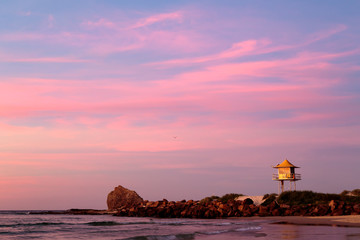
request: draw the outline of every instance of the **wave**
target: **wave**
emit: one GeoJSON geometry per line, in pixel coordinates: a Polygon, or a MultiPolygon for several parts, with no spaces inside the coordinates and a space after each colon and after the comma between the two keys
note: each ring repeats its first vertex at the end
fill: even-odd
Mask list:
{"type": "Polygon", "coordinates": [[[170,221],[153,221],[153,220],[150,222],[146,222],[149,224],[171,225],[190,225],[209,226],[221,226],[240,225],[246,225],[250,223],[246,222],[210,222],[205,220],[191,221],[186,220],[170,221]]]}
{"type": "Polygon", "coordinates": [[[231,230],[216,230],[214,231],[205,232],[201,232],[198,234],[213,235],[217,235],[219,234],[231,232],[231,230]]]}
{"type": "Polygon", "coordinates": [[[199,221],[155,221],[152,223],[156,224],[165,225],[176,225],[174,226],[181,225],[188,225],[209,226],[223,226],[240,225],[245,226],[249,225],[249,222],[217,222],[199,221]]]}
{"type": "Polygon", "coordinates": [[[260,230],[263,228],[260,226],[248,226],[250,227],[237,228],[235,231],[239,232],[246,231],[255,231],[260,230]]]}
{"type": "Polygon", "coordinates": [[[109,226],[120,225],[122,224],[112,221],[98,221],[100,222],[94,221],[96,222],[90,222],[86,223],[86,225],[95,226],[109,226]]]}
{"type": "MultiPolygon", "coordinates": [[[[149,235],[132,237],[124,239],[125,240],[191,240],[195,239],[196,234],[197,235],[217,235],[235,232],[248,232],[252,235],[256,236],[265,236],[267,235],[262,233],[258,234],[254,232],[258,232],[256,231],[263,229],[259,226],[249,226],[245,227],[233,229],[221,230],[208,231],[198,232],[187,234],[167,235],[149,235]]],[[[225,224],[228,225],[230,224],[225,224]]]]}
{"type": "Polygon", "coordinates": [[[151,220],[149,221],[134,221],[126,222],[106,221],[96,221],[85,223],[86,225],[97,226],[102,226],[123,225],[147,225],[152,224],[165,225],[174,226],[189,225],[210,226],[218,226],[239,225],[243,225],[247,223],[233,223],[229,222],[217,223],[211,223],[204,221],[188,221],[184,220],[174,221],[163,221],[151,220]]]}
{"type": "Polygon", "coordinates": [[[32,211],[28,211],[14,210],[0,210],[0,215],[27,215],[32,211]]]}
{"type": "Polygon", "coordinates": [[[260,226],[246,226],[246,227],[231,229],[218,230],[210,231],[201,232],[197,232],[198,234],[209,235],[214,235],[226,233],[235,232],[253,232],[261,230],[263,228],[260,226]]]}
{"type": "Polygon", "coordinates": [[[195,239],[195,234],[177,234],[175,235],[152,235],[140,236],[132,237],[124,239],[125,240],[191,240],[195,239]]]}
{"type": "Polygon", "coordinates": [[[86,225],[95,226],[108,226],[125,225],[135,225],[152,224],[157,224],[154,222],[143,222],[145,221],[139,222],[125,222],[107,221],[95,221],[91,222],[85,223],[86,225]]]}
{"type": "Polygon", "coordinates": [[[38,223],[26,223],[22,224],[18,223],[19,224],[8,224],[0,225],[0,228],[13,227],[19,227],[36,226],[40,226],[57,225],[62,225],[66,223],[60,222],[40,222],[38,223]]]}

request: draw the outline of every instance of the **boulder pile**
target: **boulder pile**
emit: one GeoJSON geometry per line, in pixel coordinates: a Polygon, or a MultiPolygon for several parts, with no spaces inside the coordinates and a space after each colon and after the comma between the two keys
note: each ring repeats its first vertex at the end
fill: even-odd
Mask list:
{"type": "Polygon", "coordinates": [[[164,200],[155,202],[149,201],[144,201],[136,206],[119,208],[114,215],[118,216],[139,217],[181,218],[215,218],[238,217],[244,217],[259,216],[263,217],[268,216],[328,216],[351,215],[360,215],[360,204],[347,204],[341,201],[336,201],[332,200],[329,204],[322,204],[312,205],[312,204],[297,206],[291,206],[283,204],[279,205],[275,201],[267,206],[258,206],[254,205],[251,199],[247,199],[240,201],[231,200],[226,203],[215,201],[204,203],[197,201],[190,200],[188,201],[170,201],[164,200]]]}
{"type": "Polygon", "coordinates": [[[108,194],[107,202],[108,206],[108,212],[117,216],[138,217],[180,218],[224,218],[228,217],[275,216],[328,216],[351,215],[360,215],[360,201],[350,203],[338,200],[332,200],[327,203],[291,205],[283,204],[278,204],[275,198],[266,200],[262,205],[255,205],[252,199],[248,198],[240,200],[228,200],[226,203],[218,200],[200,201],[187,200],[179,201],[169,201],[165,199],[161,201],[145,201],[134,191],[118,186],[113,191],[108,194]]]}

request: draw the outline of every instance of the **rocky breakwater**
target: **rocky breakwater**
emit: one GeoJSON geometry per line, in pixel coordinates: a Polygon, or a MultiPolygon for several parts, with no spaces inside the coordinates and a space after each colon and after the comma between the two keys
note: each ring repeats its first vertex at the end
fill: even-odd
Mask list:
{"type": "Polygon", "coordinates": [[[262,217],[271,216],[328,216],[351,215],[360,215],[360,204],[347,204],[341,201],[334,201],[334,200],[327,204],[310,204],[298,206],[291,206],[284,204],[279,205],[275,201],[266,206],[261,205],[259,206],[254,205],[251,199],[246,199],[242,201],[229,200],[226,204],[218,201],[214,201],[206,203],[198,201],[188,200],[190,201],[169,201],[165,200],[152,202],[150,201],[145,201],[135,206],[129,207],[120,207],[114,215],[118,216],[139,217],[179,218],[215,218],[238,217],[245,217],[258,216],[262,217]]]}
{"type": "Polygon", "coordinates": [[[146,201],[136,206],[130,208],[124,207],[120,208],[115,215],[120,216],[143,217],[177,218],[221,218],[232,217],[253,216],[257,215],[258,207],[254,205],[251,199],[247,199],[243,201],[237,201],[231,200],[226,203],[215,201],[205,203],[203,202],[190,200],[186,201],[169,201],[165,200],[152,202],[153,201],[146,201]]]}
{"type": "Polygon", "coordinates": [[[278,204],[276,200],[270,201],[266,201],[261,205],[255,205],[253,201],[249,198],[242,200],[229,200],[225,202],[216,200],[210,201],[196,201],[190,200],[176,201],[169,201],[165,199],[158,201],[145,201],[133,191],[124,188],[119,185],[108,197],[108,201],[109,211],[113,210],[116,216],[139,217],[179,218],[215,218],[238,217],[245,217],[258,216],[262,217],[271,216],[328,216],[351,215],[360,215],[360,203],[349,203],[337,200],[332,200],[326,203],[316,204],[306,204],[296,205],[278,204]]]}

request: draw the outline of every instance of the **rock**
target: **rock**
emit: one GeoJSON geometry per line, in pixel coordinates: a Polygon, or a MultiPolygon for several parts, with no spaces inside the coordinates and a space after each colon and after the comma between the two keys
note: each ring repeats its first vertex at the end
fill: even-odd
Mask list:
{"type": "Polygon", "coordinates": [[[259,206],[259,216],[268,216],[269,215],[269,211],[267,206],[259,206]]]}
{"type": "Polygon", "coordinates": [[[107,205],[109,210],[114,210],[123,207],[129,208],[135,206],[136,206],[143,202],[143,199],[134,191],[132,191],[123,187],[119,185],[118,187],[114,187],[116,188],[108,194],[107,201],[107,205]]]}
{"type": "Polygon", "coordinates": [[[324,204],[319,204],[319,206],[318,204],[312,212],[314,216],[324,216],[328,213],[329,209],[329,206],[324,204]]]}
{"type": "Polygon", "coordinates": [[[281,214],[279,210],[280,209],[274,209],[271,211],[271,215],[274,216],[280,216],[281,214]]]}
{"type": "Polygon", "coordinates": [[[246,205],[254,204],[254,202],[251,198],[247,198],[243,200],[243,204],[246,205]]]}
{"type": "Polygon", "coordinates": [[[280,204],[281,209],[282,208],[289,209],[290,207],[290,205],[284,204],[280,204]]]}
{"type": "Polygon", "coordinates": [[[333,211],[337,208],[338,204],[338,202],[334,200],[332,200],[329,202],[329,206],[331,210],[332,211],[333,211]]]}
{"type": "Polygon", "coordinates": [[[344,210],[344,215],[348,215],[352,214],[353,210],[353,206],[349,205],[345,205],[344,210]]]}
{"type": "Polygon", "coordinates": [[[354,213],[356,214],[360,214],[360,204],[355,204],[353,207],[354,213]]]}
{"type": "Polygon", "coordinates": [[[333,216],[340,216],[344,214],[344,211],[341,209],[337,209],[330,214],[333,216]]]}
{"type": "Polygon", "coordinates": [[[292,216],[293,212],[292,213],[292,209],[286,209],[284,213],[284,216],[292,216]]]}
{"type": "Polygon", "coordinates": [[[270,212],[275,209],[278,209],[280,207],[279,204],[278,205],[276,201],[274,201],[268,205],[269,209],[270,212]]]}

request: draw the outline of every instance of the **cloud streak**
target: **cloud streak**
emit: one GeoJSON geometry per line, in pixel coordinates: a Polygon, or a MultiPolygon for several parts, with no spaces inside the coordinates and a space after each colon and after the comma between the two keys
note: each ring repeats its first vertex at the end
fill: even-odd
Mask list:
{"type": "Polygon", "coordinates": [[[183,13],[182,13],[178,11],[176,12],[165,13],[153,15],[139,20],[138,22],[128,28],[133,29],[140,28],[152,25],[156,23],[168,21],[177,21],[177,22],[181,21],[183,17],[183,13]]]}

